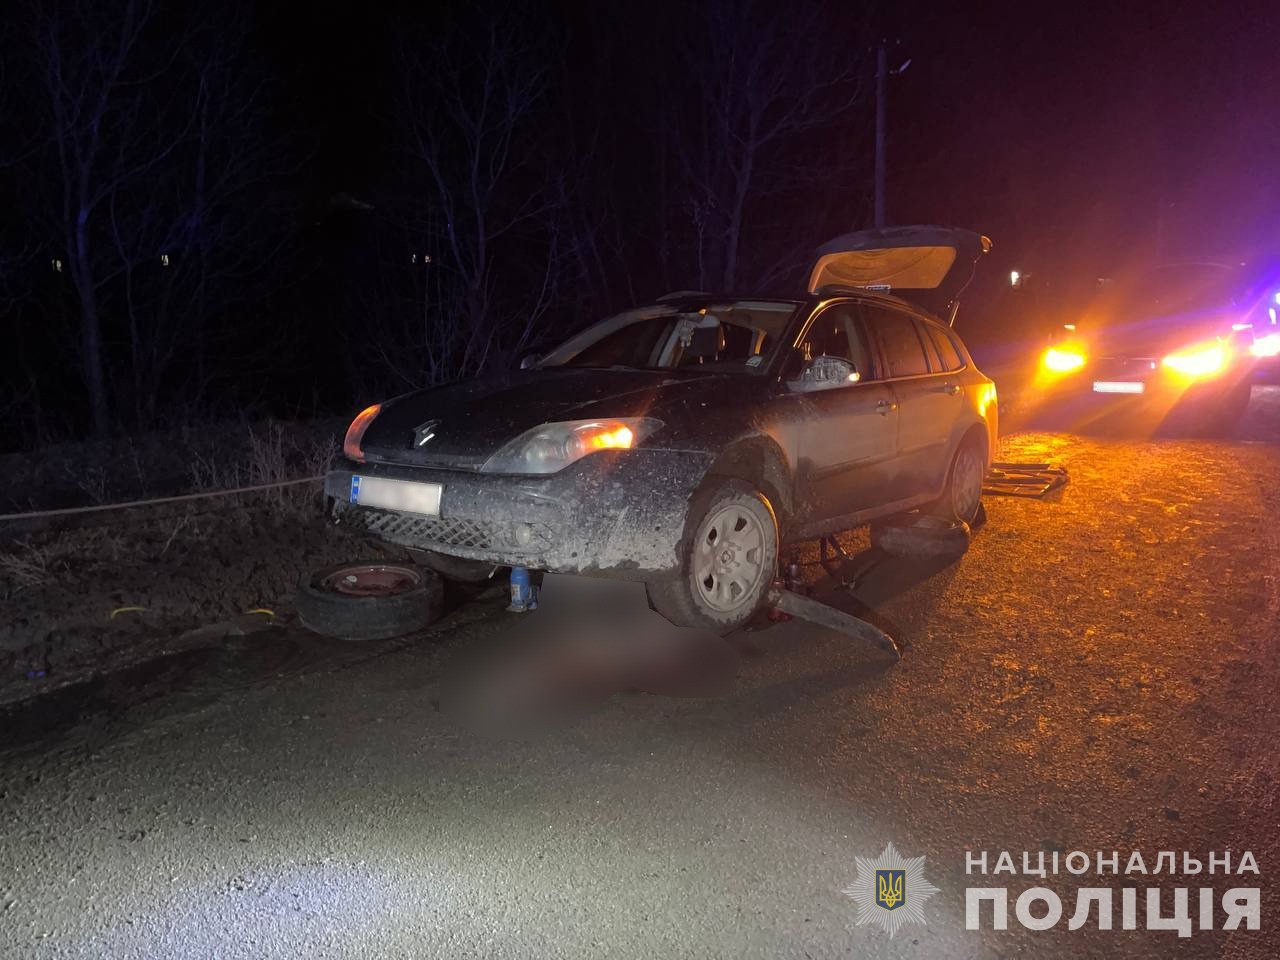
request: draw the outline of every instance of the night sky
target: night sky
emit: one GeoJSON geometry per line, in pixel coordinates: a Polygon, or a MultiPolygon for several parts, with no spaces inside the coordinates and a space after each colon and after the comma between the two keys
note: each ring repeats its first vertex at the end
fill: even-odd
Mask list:
{"type": "MultiPolygon", "coordinates": [[[[169,313],[128,324],[108,207],[126,215],[151,196],[173,197],[176,223],[189,225],[190,153],[175,152],[91,216],[106,383],[96,429],[148,429],[175,410],[346,411],[366,396],[508,363],[525,341],[509,331],[531,300],[555,236],[561,261],[535,340],[551,341],[610,311],[720,275],[725,191],[708,201],[685,175],[697,166],[718,174],[727,158],[690,148],[707,128],[706,92],[715,88],[714,52],[725,40],[706,28],[707,9],[742,17],[736,54],[744,57],[814,10],[802,57],[847,70],[859,96],[838,120],[781,141],[765,152],[746,202],[736,286],[792,291],[806,252],[835,234],[870,225],[874,42],[887,37],[890,67],[909,66],[888,81],[888,222],[963,225],[994,238],[960,327],[975,347],[1011,340],[1031,300],[1010,301],[1009,270],[1033,275],[1043,304],[1128,269],[1160,261],[1273,257],[1278,251],[1280,126],[1280,29],[1274,4],[843,4],[790,8],[660,0],[642,6],[554,1],[516,6],[319,2],[240,5],[240,14],[166,2],[131,67],[142,74],[160,62],[184,16],[201,22],[187,43],[194,56],[221,37],[244,34],[221,79],[242,80],[261,92],[243,119],[270,145],[269,172],[229,197],[215,241],[233,263],[213,282],[161,298],[169,313]],[[515,218],[516,228],[488,247],[481,282],[490,299],[478,308],[465,276],[445,260],[447,223],[432,179],[411,155],[404,63],[415,63],[420,123],[436,124],[427,90],[439,78],[433,43],[464,57],[493,23],[528,45],[518,69],[537,72],[543,90],[520,124],[492,216],[515,218]],[[478,322],[495,324],[495,353],[447,360],[419,377],[419,358],[437,337],[459,337],[478,322]],[[172,346],[158,360],[147,352],[161,333],[172,346]],[[176,173],[171,193],[152,185],[160,174],[176,173]],[[201,316],[181,310],[198,288],[201,316]],[[409,259],[432,254],[430,274],[409,259]],[[438,333],[419,330],[426,315],[438,333]]],[[[83,22],[68,43],[92,44],[112,35],[117,6],[77,0],[73,10],[46,0],[27,0],[1,38],[15,67],[3,75],[9,147],[0,174],[18,215],[3,229],[3,301],[15,334],[18,375],[1,384],[12,433],[62,437],[83,432],[85,419],[84,299],[68,272],[50,276],[47,264],[70,258],[34,24],[83,22]]],[[[158,248],[124,230],[135,264],[153,265],[164,251],[185,265],[211,232],[158,248]]],[[[153,81],[152,100],[197,89],[191,73],[153,81]]],[[[235,146],[238,119],[218,135],[235,146]]]]}
{"type": "MultiPolygon", "coordinates": [[[[890,67],[911,60],[907,70],[890,81],[890,222],[946,222],[982,229],[1021,258],[1043,256],[1050,248],[1098,252],[1104,261],[1160,239],[1169,257],[1215,255],[1275,246],[1280,212],[1280,112],[1274,106],[1280,83],[1280,16],[1274,3],[1187,3],[977,4],[890,3],[872,14],[893,42],[890,67]]],[[[378,115],[387,92],[388,43],[402,23],[438,21],[449,13],[430,5],[405,2],[375,5],[325,0],[263,12],[264,35],[281,76],[288,79],[301,127],[315,137],[316,151],[307,177],[317,192],[366,192],[377,180],[386,145],[379,144],[378,115]]],[[[592,33],[616,21],[621,5],[564,3],[557,10],[576,56],[590,53],[592,33]]],[[[671,30],[679,29],[679,10],[661,12],[671,30]]],[[[866,101],[864,123],[873,124],[871,100],[866,101]]]]}

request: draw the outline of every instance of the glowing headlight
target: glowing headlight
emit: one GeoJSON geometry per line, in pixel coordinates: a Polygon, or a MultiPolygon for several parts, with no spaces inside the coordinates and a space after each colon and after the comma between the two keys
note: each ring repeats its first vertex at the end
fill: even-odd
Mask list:
{"type": "Polygon", "coordinates": [[[1250,345],[1250,353],[1256,357],[1264,358],[1280,356],[1280,333],[1274,333],[1259,338],[1250,345]]]}
{"type": "Polygon", "coordinates": [[[1042,363],[1046,369],[1059,373],[1067,373],[1080,369],[1084,364],[1086,359],[1083,354],[1071,349],[1054,347],[1047,350],[1042,359],[1042,363]]]}
{"type": "Polygon", "coordinates": [[[1162,363],[1165,367],[1189,377],[1202,377],[1211,376],[1220,372],[1225,368],[1228,360],[1228,352],[1223,345],[1217,344],[1168,355],[1163,358],[1162,363]]]}
{"type": "Polygon", "coordinates": [[[482,473],[547,474],[556,472],[596,451],[631,449],[662,426],[661,421],[650,418],[624,418],[618,419],[572,421],[544,424],[527,431],[500,449],[481,467],[482,473]]]}
{"type": "Polygon", "coordinates": [[[360,462],[365,462],[362,441],[366,430],[381,411],[381,404],[375,404],[364,409],[354,418],[345,435],[343,447],[344,455],[350,459],[360,462]]]}

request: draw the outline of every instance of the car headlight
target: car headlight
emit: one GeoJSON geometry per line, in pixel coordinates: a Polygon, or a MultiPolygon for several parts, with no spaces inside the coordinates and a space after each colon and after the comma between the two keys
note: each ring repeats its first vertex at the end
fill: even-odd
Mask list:
{"type": "Polygon", "coordinates": [[[1086,357],[1075,349],[1052,347],[1047,350],[1042,359],[1043,366],[1048,370],[1058,373],[1068,373],[1080,369],[1085,363],[1086,357]]]}
{"type": "Polygon", "coordinates": [[[1273,333],[1258,338],[1250,345],[1250,352],[1254,357],[1265,358],[1280,356],[1280,333],[1273,333]]]}
{"type": "Polygon", "coordinates": [[[364,462],[365,458],[362,446],[363,437],[369,426],[382,410],[382,404],[375,404],[364,409],[354,418],[347,431],[344,439],[343,450],[345,457],[359,462],[364,462]]]}
{"type": "Polygon", "coordinates": [[[1185,376],[1194,378],[1211,376],[1221,372],[1226,367],[1229,357],[1227,349],[1223,344],[1215,344],[1190,349],[1165,356],[1162,360],[1163,366],[1185,376]]]}
{"type": "Polygon", "coordinates": [[[652,418],[622,418],[615,419],[579,420],[544,424],[527,431],[504,446],[488,459],[480,471],[490,473],[535,474],[555,473],[589,454],[600,451],[630,449],[662,427],[662,422],[652,418]]]}

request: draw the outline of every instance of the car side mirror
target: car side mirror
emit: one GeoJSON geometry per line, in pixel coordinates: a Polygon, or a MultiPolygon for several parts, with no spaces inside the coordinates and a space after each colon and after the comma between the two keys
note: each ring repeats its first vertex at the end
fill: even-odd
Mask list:
{"type": "Polygon", "coordinates": [[[787,381],[787,388],[796,393],[812,392],[849,386],[860,381],[861,376],[852,363],[844,358],[821,355],[806,362],[796,379],[787,381]]]}
{"type": "Polygon", "coordinates": [[[526,370],[536,368],[541,358],[536,354],[527,354],[521,360],[519,366],[520,370],[526,370]]]}

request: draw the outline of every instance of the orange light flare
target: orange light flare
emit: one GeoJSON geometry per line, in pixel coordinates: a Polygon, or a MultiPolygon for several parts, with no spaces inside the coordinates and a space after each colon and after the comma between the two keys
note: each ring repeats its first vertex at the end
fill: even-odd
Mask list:
{"type": "Polygon", "coordinates": [[[345,435],[343,447],[344,454],[347,458],[360,462],[365,462],[365,457],[361,444],[366,430],[381,411],[381,404],[374,404],[364,409],[354,418],[345,435]]]}
{"type": "Polygon", "coordinates": [[[995,383],[985,384],[978,396],[979,414],[985,417],[989,408],[997,403],[997,390],[995,383]]]}
{"type": "Polygon", "coordinates": [[[1087,361],[1086,353],[1080,344],[1073,342],[1064,342],[1049,347],[1037,359],[1028,400],[1037,406],[1046,400],[1047,391],[1081,372],[1087,361]]]}
{"type": "Polygon", "coordinates": [[[634,434],[631,428],[624,424],[614,424],[593,425],[580,429],[577,433],[580,442],[584,448],[592,451],[610,449],[630,449],[634,441],[634,434]]]}
{"type": "Polygon", "coordinates": [[[1042,356],[1042,366],[1048,371],[1059,374],[1065,374],[1075,372],[1084,366],[1087,357],[1079,349],[1063,345],[1065,346],[1051,347],[1042,356]]]}
{"type": "Polygon", "coordinates": [[[1229,350],[1222,344],[1208,344],[1165,356],[1161,362],[1163,367],[1190,379],[1200,379],[1214,376],[1224,371],[1230,358],[1229,350]]]}

